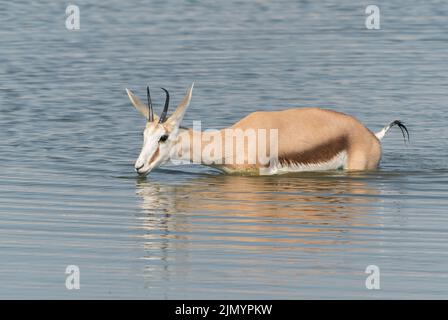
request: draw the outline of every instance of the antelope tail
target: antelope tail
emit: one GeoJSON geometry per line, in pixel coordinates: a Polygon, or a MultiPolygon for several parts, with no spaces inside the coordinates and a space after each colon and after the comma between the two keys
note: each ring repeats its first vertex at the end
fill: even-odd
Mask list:
{"type": "Polygon", "coordinates": [[[398,126],[400,129],[402,133],[405,143],[408,141],[409,143],[409,134],[408,130],[404,124],[399,120],[395,120],[386,126],[380,131],[375,134],[376,137],[381,141],[389,130],[394,126],[398,126]]]}

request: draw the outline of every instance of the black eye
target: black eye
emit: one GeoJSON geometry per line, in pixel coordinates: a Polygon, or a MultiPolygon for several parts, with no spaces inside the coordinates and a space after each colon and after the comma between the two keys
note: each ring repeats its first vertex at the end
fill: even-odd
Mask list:
{"type": "Polygon", "coordinates": [[[161,136],[161,137],[159,141],[160,142],[164,142],[168,139],[168,135],[165,135],[161,136]]]}

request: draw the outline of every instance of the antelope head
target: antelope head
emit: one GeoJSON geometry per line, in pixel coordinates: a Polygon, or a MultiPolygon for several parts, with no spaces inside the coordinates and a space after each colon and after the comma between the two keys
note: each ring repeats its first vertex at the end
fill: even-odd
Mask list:
{"type": "Polygon", "coordinates": [[[140,101],[130,90],[125,89],[134,107],[147,119],[147,123],[143,133],[143,145],[139,156],[135,164],[135,170],[141,175],[146,175],[155,168],[167,162],[170,158],[170,151],[176,143],[180,125],[192,97],[193,83],[174,113],[169,117],[167,117],[169,104],[169,93],[165,88],[160,88],[165,91],[166,97],[165,104],[162,112],[159,118],[155,113],[154,114],[149,87],[147,87],[147,96],[148,106],[140,101]]]}

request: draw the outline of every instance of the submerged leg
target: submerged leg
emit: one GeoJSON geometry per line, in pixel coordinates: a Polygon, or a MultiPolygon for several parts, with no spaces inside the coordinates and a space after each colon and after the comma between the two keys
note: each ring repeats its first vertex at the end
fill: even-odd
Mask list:
{"type": "Polygon", "coordinates": [[[350,170],[366,170],[367,168],[367,161],[365,153],[361,151],[353,151],[355,152],[350,152],[348,156],[347,169],[350,170]]]}

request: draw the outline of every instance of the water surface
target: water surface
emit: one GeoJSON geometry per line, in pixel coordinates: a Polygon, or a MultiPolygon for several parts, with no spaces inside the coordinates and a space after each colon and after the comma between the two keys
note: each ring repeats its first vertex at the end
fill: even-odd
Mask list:
{"type": "MultiPolygon", "coordinates": [[[[439,1],[414,2],[376,1],[381,10],[381,30],[366,30],[364,9],[371,2],[347,1],[341,4],[324,1],[229,1],[214,3],[207,1],[110,1],[106,4],[80,0],[81,30],[72,32],[65,29],[65,4],[48,1],[2,4],[0,11],[0,271],[0,298],[290,298],[447,298],[448,286],[448,191],[447,115],[448,63],[447,4],[439,1]],[[339,172],[271,177],[226,176],[207,168],[191,166],[161,168],[145,179],[138,178],[132,168],[141,144],[141,133],[145,122],[129,103],[124,87],[132,88],[143,99],[146,84],[170,89],[174,106],[194,79],[195,87],[192,103],[183,124],[190,127],[193,120],[202,120],[203,129],[229,126],[252,111],[314,106],[330,108],[355,115],[375,132],[395,118],[406,122],[411,132],[411,145],[404,145],[398,129],[385,138],[383,160],[379,171],[354,174],[339,172]],[[65,266],[78,265],[81,271],[81,290],[67,290],[65,286],[65,266]],[[366,266],[377,265],[381,272],[381,290],[366,290],[366,266]]],[[[153,91],[157,111],[163,106],[163,92],[153,91]]]]}

